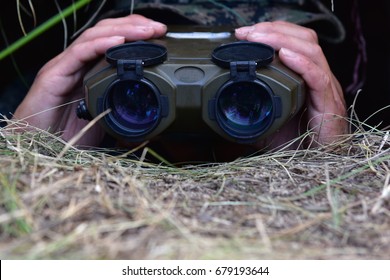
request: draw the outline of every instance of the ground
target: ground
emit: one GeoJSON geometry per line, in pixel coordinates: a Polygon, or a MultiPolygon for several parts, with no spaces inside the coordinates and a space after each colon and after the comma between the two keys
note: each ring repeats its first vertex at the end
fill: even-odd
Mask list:
{"type": "Polygon", "coordinates": [[[149,163],[124,156],[113,155],[104,151],[83,151],[68,146],[54,136],[42,131],[36,131],[20,135],[13,134],[6,128],[1,129],[0,156],[0,259],[388,259],[390,255],[390,140],[387,132],[374,130],[354,133],[338,143],[320,148],[293,151],[281,150],[231,162],[178,167],[149,163]]]}

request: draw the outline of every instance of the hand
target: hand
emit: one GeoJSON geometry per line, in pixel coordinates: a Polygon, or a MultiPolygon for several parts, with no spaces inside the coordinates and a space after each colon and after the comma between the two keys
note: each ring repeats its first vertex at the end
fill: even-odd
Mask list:
{"type": "MultiPolygon", "coordinates": [[[[308,93],[307,96],[307,108],[305,117],[308,129],[314,132],[314,144],[326,144],[337,140],[339,136],[346,133],[348,129],[348,125],[346,119],[346,107],[342,89],[339,83],[333,74],[322,50],[318,43],[318,39],[316,33],[312,30],[292,23],[276,21],[278,22],[265,22],[237,29],[235,34],[238,39],[264,43],[269,45],[279,52],[279,58],[285,65],[300,75],[305,81],[308,93]]],[[[299,130],[297,123],[289,123],[282,128],[276,135],[272,141],[274,147],[294,138],[294,132],[299,130]]]]}
{"type": "MultiPolygon", "coordinates": [[[[127,41],[143,40],[163,36],[166,31],[166,26],[162,24],[138,15],[132,15],[122,18],[108,19],[101,21],[95,26],[85,31],[64,51],[45,65],[39,72],[29,92],[15,112],[13,119],[26,121],[32,126],[55,132],[61,132],[63,140],[69,140],[86,125],[87,121],[78,119],[75,112],[78,103],[73,101],[83,98],[82,83],[83,77],[93,62],[104,54],[107,49],[127,41]]],[[[79,140],[78,145],[98,146],[104,134],[97,124],[79,140]]]]}

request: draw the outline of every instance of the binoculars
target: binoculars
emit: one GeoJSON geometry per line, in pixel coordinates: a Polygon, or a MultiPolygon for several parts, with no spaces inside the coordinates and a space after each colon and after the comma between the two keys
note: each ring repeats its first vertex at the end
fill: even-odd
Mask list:
{"type": "Polygon", "coordinates": [[[168,32],[164,38],[123,44],[108,49],[105,55],[105,60],[101,60],[84,78],[85,99],[81,101],[77,109],[78,118],[91,119],[106,111],[106,115],[99,120],[105,131],[116,138],[129,142],[141,142],[165,133],[204,133],[218,135],[230,141],[241,143],[253,143],[278,130],[303,108],[305,96],[304,82],[301,77],[281,64],[273,48],[264,44],[245,41],[235,41],[233,32],[168,32]]]}

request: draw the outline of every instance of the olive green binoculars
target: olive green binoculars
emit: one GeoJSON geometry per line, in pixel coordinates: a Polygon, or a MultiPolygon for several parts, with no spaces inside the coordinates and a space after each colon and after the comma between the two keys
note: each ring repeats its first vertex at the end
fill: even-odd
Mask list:
{"type": "Polygon", "coordinates": [[[105,60],[101,60],[84,78],[85,100],[81,101],[77,109],[78,118],[91,119],[104,112],[107,114],[99,120],[105,131],[116,138],[129,142],[141,142],[165,133],[213,133],[233,142],[244,143],[253,143],[278,130],[303,107],[305,96],[305,88],[302,78],[281,64],[272,47],[263,44],[245,41],[235,41],[232,32],[169,32],[164,38],[147,41],[140,41],[118,45],[107,50],[105,60]]]}

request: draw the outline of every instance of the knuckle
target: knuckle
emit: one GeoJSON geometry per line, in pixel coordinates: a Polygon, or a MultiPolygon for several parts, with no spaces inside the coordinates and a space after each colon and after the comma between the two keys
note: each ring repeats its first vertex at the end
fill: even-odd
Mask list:
{"type": "Polygon", "coordinates": [[[318,43],[318,35],[313,29],[307,28],[305,29],[305,33],[307,40],[315,43],[318,43]]]}
{"type": "Polygon", "coordinates": [[[93,34],[96,32],[94,31],[95,29],[96,28],[92,27],[87,29],[82,33],[82,37],[86,38],[87,39],[93,37],[93,34]]]}
{"type": "Polygon", "coordinates": [[[272,32],[274,29],[274,23],[272,22],[261,22],[254,25],[256,31],[268,32],[272,32]]]}
{"type": "Polygon", "coordinates": [[[323,51],[320,45],[316,44],[313,44],[310,48],[311,56],[314,57],[318,57],[316,58],[323,56],[323,51]]]}
{"type": "Polygon", "coordinates": [[[284,45],[286,40],[286,36],[285,36],[282,34],[278,33],[274,32],[276,33],[271,33],[267,35],[267,39],[270,43],[273,42],[279,42],[279,43],[284,45]]]}
{"type": "Polygon", "coordinates": [[[103,26],[110,25],[112,23],[113,19],[103,19],[99,21],[95,26],[103,26]]]}
{"type": "Polygon", "coordinates": [[[118,35],[122,33],[121,30],[122,32],[122,26],[120,25],[112,25],[114,26],[110,26],[109,31],[110,31],[109,34],[118,35]]]}
{"type": "Polygon", "coordinates": [[[135,21],[144,20],[148,21],[150,20],[141,15],[137,14],[132,14],[128,16],[130,17],[129,18],[132,20],[137,20],[135,21]]]}
{"type": "Polygon", "coordinates": [[[93,46],[94,44],[94,40],[93,40],[89,43],[80,43],[72,45],[69,47],[68,48],[64,54],[64,56],[69,57],[76,59],[80,56],[80,54],[85,52],[86,48],[88,48],[88,46],[93,46]]]}
{"type": "Polygon", "coordinates": [[[329,74],[324,71],[322,71],[322,72],[319,76],[319,82],[321,86],[323,89],[327,89],[331,88],[331,78],[329,74]]]}

